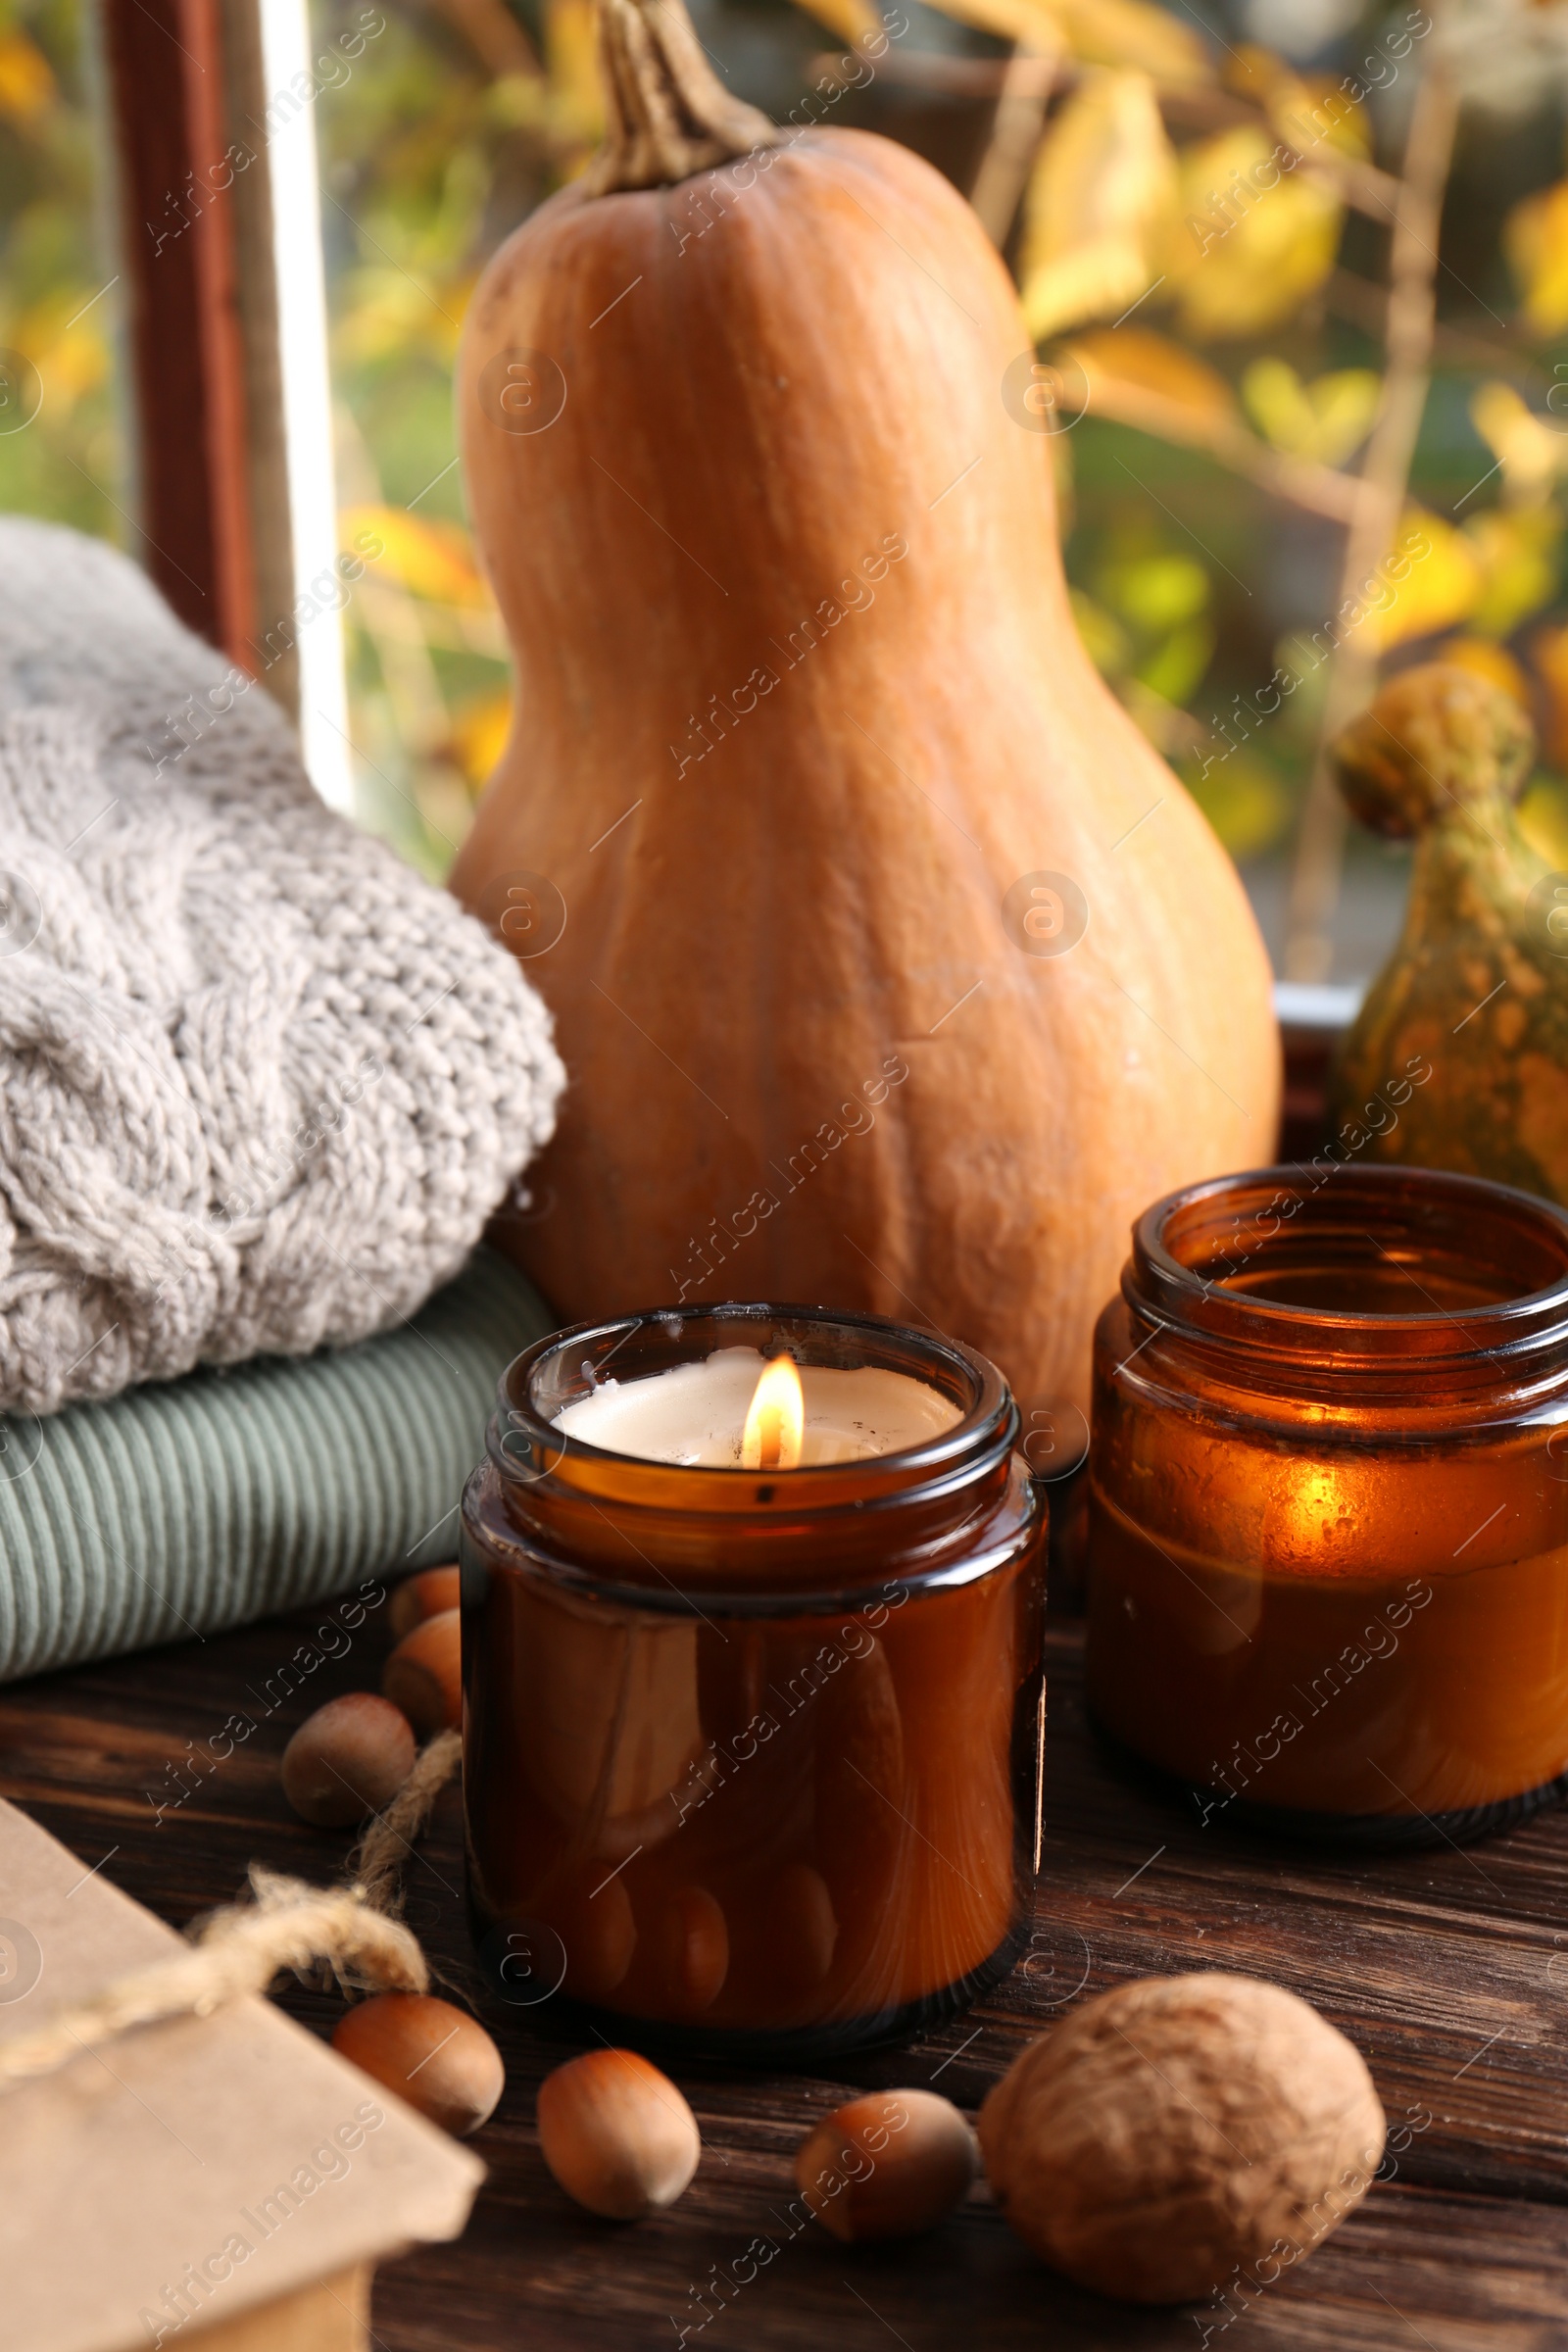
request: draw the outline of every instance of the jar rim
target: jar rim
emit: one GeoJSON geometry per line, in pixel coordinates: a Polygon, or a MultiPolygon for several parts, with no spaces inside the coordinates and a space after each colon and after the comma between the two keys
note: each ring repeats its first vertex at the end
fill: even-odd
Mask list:
{"type": "Polygon", "coordinates": [[[1274,1166],[1214,1177],[1167,1195],[1138,1218],[1121,1289],[1138,1317],[1195,1339],[1272,1355],[1314,1355],[1348,1367],[1396,1360],[1459,1366],[1481,1358],[1515,1357],[1568,1345],[1568,1215],[1552,1201],[1478,1176],[1423,1168],[1330,1161],[1274,1166]],[[1458,1306],[1436,1299],[1409,1312],[1278,1298],[1237,1284],[1250,1262],[1253,1280],[1277,1278],[1311,1248],[1333,1254],[1346,1277],[1391,1264],[1422,1292],[1419,1267],[1444,1256],[1492,1279],[1493,1294],[1458,1306]]]}
{"type": "Polygon", "coordinates": [[[1017,1407],[999,1368],[964,1344],[863,1311],[763,1301],[724,1301],[658,1308],[577,1324],[533,1343],[502,1372],[486,1448],[504,1484],[516,1489],[552,1479],[611,1498],[692,1513],[752,1511],[786,1502],[791,1515],[865,1504],[868,1479],[878,1494],[928,1485],[1010,1451],[1019,1426],[1017,1407]],[[670,1464],[620,1452],[561,1431],[538,1397],[551,1365],[561,1366],[556,1410],[591,1394],[604,1364],[615,1356],[631,1377],[699,1359],[724,1345],[754,1345],[766,1355],[787,1342],[801,1363],[835,1363],[834,1334],[839,1354],[858,1348],[856,1365],[872,1361],[925,1380],[960,1405],[960,1418],[949,1429],[916,1445],[845,1462],[805,1465],[783,1473],[718,1465],[670,1464]]]}

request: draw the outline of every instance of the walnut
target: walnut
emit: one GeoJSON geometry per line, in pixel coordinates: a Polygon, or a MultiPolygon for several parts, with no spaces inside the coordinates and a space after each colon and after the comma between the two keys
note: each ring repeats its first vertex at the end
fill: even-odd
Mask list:
{"type": "Polygon", "coordinates": [[[1028,2046],[987,2099],[977,2125],[987,2176],[1010,2225],[1035,2252],[1075,2281],[1112,2296],[1152,2304],[1198,2298],[1241,2274],[1267,2279],[1302,2257],[1359,2201],[1381,2162],[1387,2124],[1365,2064],[1356,2049],[1298,1996],[1242,1975],[1205,1973],[1136,1981],[1089,2001],[1028,2046]]]}

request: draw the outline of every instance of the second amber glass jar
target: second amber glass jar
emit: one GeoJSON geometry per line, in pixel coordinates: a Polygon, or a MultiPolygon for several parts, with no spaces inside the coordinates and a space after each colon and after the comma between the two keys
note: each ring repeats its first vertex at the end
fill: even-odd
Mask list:
{"type": "Polygon", "coordinates": [[[465,1797],[472,1924],[494,1988],[509,2002],[578,2010],[603,2034],[720,2057],[804,2059],[898,2035],[950,2013],[1010,1966],[1038,1861],[1044,1505],[1014,1446],[1019,1416],[1000,1374],[968,1349],[872,1317],[745,1305],[671,1310],[580,1329],[535,1347],[512,1365],[464,1510],[465,1797]],[[736,1345],[825,1366],[876,1365],[929,1383],[960,1409],[956,1427],[904,1451],[784,1472],[679,1466],[614,1453],[560,1433],[556,1417],[607,1376],[629,1382],[736,1345]]]}
{"type": "Polygon", "coordinates": [[[1092,1450],[1088,1686],[1094,1715],[1120,1742],[1193,1789],[1202,1820],[1239,1820],[1378,1842],[1421,1842],[1477,1835],[1568,1788],[1568,1216],[1545,1202],[1474,1178],[1333,1164],[1221,1178],[1166,1199],[1140,1220],[1122,1288],[1097,1329],[1092,1450]]]}

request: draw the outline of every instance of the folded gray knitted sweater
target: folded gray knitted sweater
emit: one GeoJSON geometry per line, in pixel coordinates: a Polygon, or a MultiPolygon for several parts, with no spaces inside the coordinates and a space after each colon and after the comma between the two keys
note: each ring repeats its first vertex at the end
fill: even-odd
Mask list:
{"type": "Polygon", "coordinates": [[[511,956],[451,900],[317,800],[289,729],[270,698],[176,622],[135,565],[110,548],[61,528],[0,519],[0,1412],[37,1414],[208,1363],[349,1343],[408,1316],[461,1266],[501,1195],[550,1134],[563,1076],[545,1008],[511,956]]]}

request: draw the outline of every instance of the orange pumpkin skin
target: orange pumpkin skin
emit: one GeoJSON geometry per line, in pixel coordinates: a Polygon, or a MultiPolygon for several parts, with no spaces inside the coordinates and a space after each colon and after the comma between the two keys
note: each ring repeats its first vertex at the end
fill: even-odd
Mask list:
{"type": "Polygon", "coordinates": [[[1011,284],[968,206],[921,159],[870,133],[823,130],[670,187],[553,197],[500,251],[477,288],[464,336],[459,410],[472,513],[517,662],[515,726],[452,878],[459,897],[492,918],[519,868],[559,891],[565,929],[527,968],[553,1006],[571,1084],[513,1250],[562,1314],[577,1318],[683,1299],[757,1298],[824,1302],[929,1322],[991,1354],[1029,1406],[1086,1402],[1092,1323],[1114,1287],[1134,1215],[1173,1186],[1273,1156],[1280,1066],[1266,956],[1237,876],[1202,816],[1093,670],[1071,622],[1056,544],[1049,439],[1008,413],[1002,378],[1029,345],[1011,284]],[[564,379],[565,405],[545,430],[506,430],[493,389],[507,349],[547,353],[564,379]],[[1087,902],[1087,930],[1065,954],[1028,936],[1002,906],[1017,880],[1065,874],[1087,902]]]}

